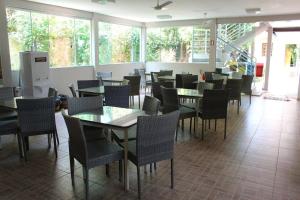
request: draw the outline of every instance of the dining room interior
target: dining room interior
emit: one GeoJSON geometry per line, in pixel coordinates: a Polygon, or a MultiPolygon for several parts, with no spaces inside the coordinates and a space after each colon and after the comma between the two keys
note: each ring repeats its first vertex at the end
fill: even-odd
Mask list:
{"type": "Polygon", "coordinates": [[[300,2],[292,0],[262,1],[152,0],[0,0],[0,200],[19,199],[190,199],[227,199],[234,200],[251,199],[293,200],[300,199],[300,86],[300,2]]]}

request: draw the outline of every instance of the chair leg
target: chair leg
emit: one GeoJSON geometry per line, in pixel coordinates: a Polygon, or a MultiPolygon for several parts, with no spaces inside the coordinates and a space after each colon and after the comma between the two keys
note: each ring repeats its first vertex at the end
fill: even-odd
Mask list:
{"type": "Polygon", "coordinates": [[[138,188],[138,199],[141,199],[141,191],[140,176],[140,167],[141,166],[137,165],[137,174],[138,188]]]}
{"type": "Polygon", "coordinates": [[[85,166],[83,170],[84,170],[85,187],[85,192],[86,200],[90,199],[89,198],[89,169],[86,167],[85,166]]]}
{"type": "Polygon", "coordinates": [[[239,114],[240,102],[241,101],[238,101],[237,108],[237,114],[239,114]]]}
{"type": "Polygon", "coordinates": [[[70,163],[71,177],[72,185],[74,186],[75,185],[74,178],[74,158],[70,155],[69,154],[70,163]]]}
{"type": "Polygon", "coordinates": [[[122,169],[122,160],[119,160],[119,181],[122,182],[122,176],[123,178],[122,169]]]}
{"type": "Polygon", "coordinates": [[[51,134],[48,134],[48,149],[52,148],[51,147],[51,134]]]}
{"type": "Polygon", "coordinates": [[[174,187],[174,163],[172,162],[174,162],[172,158],[171,160],[171,189],[175,188],[174,187]]]}
{"type": "MultiPolygon", "coordinates": [[[[23,158],[23,153],[22,146],[21,137],[18,132],[17,134],[18,146],[19,150],[20,158],[23,158]]],[[[0,144],[1,142],[1,136],[0,138],[0,144]]]]}
{"type": "Polygon", "coordinates": [[[194,117],[194,134],[196,130],[195,131],[196,125],[196,117],[194,117]]]}
{"type": "Polygon", "coordinates": [[[154,168],[155,172],[157,170],[157,166],[155,161],[154,163],[154,168]]]}
{"type": "Polygon", "coordinates": [[[25,139],[26,149],[28,152],[29,148],[29,136],[26,136],[25,139]]]}
{"type": "Polygon", "coordinates": [[[109,168],[109,164],[104,165],[106,166],[106,176],[109,177],[110,175],[110,174],[109,170],[110,172],[109,168]]]}
{"type": "Polygon", "coordinates": [[[251,104],[251,103],[252,91],[249,95],[250,101],[250,106],[251,104]]]}
{"type": "Polygon", "coordinates": [[[141,108],[140,105],[140,95],[138,95],[139,105],[139,110],[141,108]]]}
{"type": "Polygon", "coordinates": [[[215,130],[216,132],[217,124],[217,120],[215,118],[215,130]]]}
{"type": "Polygon", "coordinates": [[[184,131],[184,119],[182,119],[182,125],[181,123],[182,127],[182,131],[184,131]]]}
{"type": "Polygon", "coordinates": [[[192,131],[192,118],[190,118],[190,134],[192,131]]]}
{"type": "Polygon", "coordinates": [[[150,173],[152,173],[152,163],[148,164],[150,165],[150,173]]]}
{"type": "Polygon", "coordinates": [[[22,137],[23,150],[25,162],[27,162],[27,147],[25,139],[27,137],[22,137]]]}
{"type": "Polygon", "coordinates": [[[59,132],[55,131],[57,142],[58,146],[60,144],[59,137],[58,138],[58,133],[59,132]]]}
{"type": "Polygon", "coordinates": [[[224,139],[225,141],[227,134],[226,136],[227,132],[226,134],[227,124],[227,116],[225,119],[225,123],[224,127],[225,125],[224,130],[224,139]]]}
{"type": "Polygon", "coordinates": [[[56,138],[56,134],[54,132],[53,134],[54,148],[56,159],[57,157],[57,145],[56,140],[57,142],[56,138]]]}
{"type": "Polygon", "coordinates": [[[204,140],[204,120],[202,118],[202,132],[201,135],[202,133],[201,139],[204,140]]]}

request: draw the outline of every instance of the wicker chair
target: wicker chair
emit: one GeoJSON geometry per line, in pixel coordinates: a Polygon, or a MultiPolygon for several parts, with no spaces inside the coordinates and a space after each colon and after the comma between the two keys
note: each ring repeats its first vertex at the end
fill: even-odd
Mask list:
{"type": "MultiPolygon", "coordinates": [[[[15,119],[17,118],[17,112],[13,110],[1,107],[0,110],[0,120],[4,120],[15,119]]],[[[14,89],[11,87],[0,87],[0,100],[3,100],[10,99],[14,98],[14,89]]]]}
{"type": "MultiPolygon", "coordinates": [[[[94,97],[90,97],[72,98],[68,98],[68,113],[69,115],[73,115],[84,112],[95,110],[99,110],[103,106],[102,97],[100,96],[96,96],[94,97]]],[[[83,128],[85,135],[87,141],[99,140],[106,139],[102,128],[84,125],[83,124],[83,128]]]]}
{"type": "Polygon", "coordinates": [[[105,88],[104,87],[105,94],[104,92],[105,100],[105,105],[107,106],[111,106],[127,108],[129,107],[129,100],[130,86],[128,85],[124,85],[126,86],[104,86],[105,88]]]}
{"type": "Polygon", "coordinates": [[[131,102],[134,107],[134,96],[138,96],[139,104],[139,109],[140,107],[140,88],[141,76],[124,76],[124,79],[129,80],[130,90],[130,92],[131,102]]]}
{"type": "Polygon", "coordinates": [[[198,81],[198,75],[197,75],[187,74],[189,75],[182,76],[182,88],[191,89],[196,89],[197,85],[198,84],[193,83],[197,81],[198,81]]]}
{"type": "Polygon", "coordinates": [[[158,72],[158,75],[161,76],[172,76],[173,74],[173,70],[160,70],[160,72],[158,72]]]}
{"type": "Polygon", "coordinates": [[[223,79],[219,79],[217,80],[205,80],[205,82],[210,83],[212,83],[214,85],[214,89],[223,89],[224,87],[223,82],[224,84],[224,80],[223,79]]]}
{"type": "Polygon", "coordinates": [[[101,84],[99,80],[79,80],[77,81],[78,87],[78,89],[83,89],[93,87],[97,87],[101,86],[101,84]]]}
{"type": "Polygon", "coordinates": [[[138,192],[138,197],[140,200],[141,196],[140,171],[140,167],[149,164],[165,160],[171,160],[171,187],[173,190],[174,184],[174,173],[173,169],[174,165],[173,161],[174,157],[174,134],[177,128],[177,124],[180,113],[177,111],[171,113],[163,115],[157,116],[144,116],[138,117],[137,126],[137,137],[136,141],[130,141],[128,147],[128,156],[129,160],[135,164],[137,168],[138,192]]]}
{"type": "Polygon", "coordinates": [[[73,97],[77,97],[74,85],[72,84],[71,84],[67,87],[69,88],[71,92],[73,97]]]}
{"type": "MultiPolygon", "coordinates": [[[[146,114],[151,115],[157,115],[159,110],[160,102],[159,100],[154,97],[146,96],[145,97],[143,107],[142,109],[146,114]]],[[[123,146],[124,138],[124,132],[122,131],[116,130],[112,130],[112,140],[116,141],[119,145],[123,146]]],[[[135,140],[136,138],[136,126],[132,126],[128,131],[128,140],[135,140]]]]}
{"type": "Polygon", "coordinates": [[[241,98],[242,82],[244,80],[240,79],[228,79],[226,86],[226,90],[227,89],[229,93],[228,100],[232,100],[234,102],[236,100],[238,101],[237,108],[237,112],[239,115],[239,110],[241,103],[241,98]]]}
{"type": "Polygon", "coordinates": [[[204,75],[205,76],[205,80],[209,80],[207,81],[213,80],[213,75],[211,75],[215,72],[205,72],[204,75]]]}
{"type": "Polygon", "coordinates": [[[249,95],[250,104],[251,104],[252,90],[252,84],[254,76],[252,75],[242,75],[242,80],[243,80],[241,92],[245,94],[249,95]]]}
{"type": "Polygon", "coordinates": [[[19,150],[20,157],[22,157],[22,149],[20,136],[18,128],[18,124],[17,120],[0,120],[0,150],[1,148],[1,136],[5,135],[16,134],[18,134],[17,135],[19,150]]]}
{"type": "Polygon", "coordinates": [[[49,136],[52,136],[54,141],[54,147],[56,158],[57,156],[57,147],[56,141],[57,133],[55,119],[55,103],[54,98],[50,98],[32,99],[16,99],[17,105],[18,117],[20,129],[20,133],[23,145],[23,151],[26,162],[27,160],[27,155],[26,150],[30,148],[28,142],[29,141],[25,142],[25,138],[27,141],[29,136],[42,135],[48,135],[49,149],[51,146],[51,140],[49,143],[49,136]]]}
{"type": "Polygon", "coordinates": [[[124,153],[122,149],[117,145],[109,143],[105,140],[100,140],[92,141],[88,142],[85,137],[84,131],[81,124],[79,119],[74,118],[67,116],[63,114],[67,127],[69,135],[69,153],[71,173],[72,184],[74,187],[74,159],[75,159],[82,164],[84,177],[85,181],[85,195],[87,200],[89,197],[89,169],[102,165],[106,165],[106,174],[109,175],[109,164],[115,161],[119,161],[119,178],[121,181],[122,171],[122,161],[124,153]]]}
{"type": "Polygon", "coordinates": [[[224,138],[225,140],[226,138],[227,117],[228,93],[228,90],[204,90],[202,104],[201,108],[199,112],[199,117],[202,118],[202,141],[204,138],[204,128],[205,120],[208,120],[215,119],[215,130],[217,123],[217,119],[225,119],[224,138]]]}
{"type": "MultiPolygon", "coordinates": [[[[184,130],[184,119],[190,118],[190,131],[191,133],[192,123],[192,118],[197,116],[195,110],[181,105],[179,103],[179,99],[177,93],[177,89],[171,88],[167,88],[161,87],[162,96],[164,104],[164,106],[163,113],[167,113],[172,112],[178,110],[180,111],[180,118],[182,121],[182,130],[184,130]]],[[[177,133],[176,135],[176,142],[177,140],[177,133]]]]}

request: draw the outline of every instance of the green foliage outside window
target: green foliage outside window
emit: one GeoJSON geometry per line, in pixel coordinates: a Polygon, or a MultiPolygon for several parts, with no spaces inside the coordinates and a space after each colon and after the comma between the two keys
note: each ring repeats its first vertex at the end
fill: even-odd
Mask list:
{"type": "Polygon", "coordinates": [[[151,28],[147,29],[146,57],[146,60],[150,62],[181,62],[185,63],[192,62],[198,62],[194,58],[198,56],[206,57],[206,60],[208,60],[209,52],[209,47],[210,33],[209,29],[198,27],[188,27],[175,27],[155,28],[151,28]]]}
{"type": "Polygon", "coordinates": [[[120,25],[107,23],[103,22],[99,22],[99,64],[110,64],[119,63],[140,62],[140,46],[141,30],[140,28],[120,25]]]}
{"type": "Polygon", "coordinates": [[[49,52],[50,65],[54,67],[62,67],[75,66],[90,65],[90,61],[91,51],[90,47],[91,41],[91,25],[89,20],[84,20],[57,16],[37,13],[28,11],[24,11],[12,9],[7,9],[7,19],[11,61],[13,69],[17,70],[20,65],[19,56],[19,52],[33,50],[49,52]]]}

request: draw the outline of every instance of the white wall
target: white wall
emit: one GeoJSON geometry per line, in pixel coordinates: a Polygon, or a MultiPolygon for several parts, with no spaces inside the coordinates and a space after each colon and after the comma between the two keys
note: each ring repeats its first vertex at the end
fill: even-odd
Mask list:
{"type": "Polygon", "coordinates": [[[95,77],[94,72],[94,68],[92,67],[69,67],[64,68],[50,68],[50,74],[51,86],[57,88],[58,92],[64,94],[71,95],[71,93],[68,87],[69,84],[73,83],[76,89],[77,87],[77,80],[90,80],[94,78],[95,77]]]}
{"type": "Polygon", "coordinates": [[[119,64],[101,65],[96,67],[95,70],[95,74],[100,71],[105,72],[112,72],[112,78],[115,79],[123,79],[123,76],[125,76],[129,74],[134,72],[134,69],[141,68],[145,67],[143,63],[127,63],[125,64],[119,64]]]}
{"type": "Polygon", "coordinates": [[[200,70],[205,71],[215,71],[215,67],[207,64],[195,63],[167,63],[151,62],[147,62],[146,65],[146,71],[149,72],[164,70],[168,70],[172,69],[173,70],[173,74],[179,74],[183,72],[188,72],[194,74],[199,74],[200,72],[200,70]]]}

